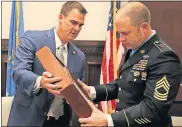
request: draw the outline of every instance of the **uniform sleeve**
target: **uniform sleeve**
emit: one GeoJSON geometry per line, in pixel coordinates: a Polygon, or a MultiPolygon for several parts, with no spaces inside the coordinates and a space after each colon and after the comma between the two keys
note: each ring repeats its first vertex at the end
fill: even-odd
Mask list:
{"type": "Polygon", "coordinates": [[[144,97],[142,101],[137,105],[128,108],[116,113],[111,114],[114,124],[114,126],[118,126],[122,125],[125,126],[142,125],[150,123],[162,123],[162,121],[166,121],[166,116],[168,116],[168,112],[176,96],[180,85],[181,73],[181,66],[179,60],[179,58],[171,51],[167,51],[169,52],[164,52],[159,54],[153,61],[149,67],[147,74],[146,87],[144,93],[144,97]]]}
{"type": "Polygon", "coordinates": [[[117,86],[118,82],[118,79],[115,80],[111,82],[112,83],[99,85],[94,86],[96,91],[96,99],[93,101],[102,101],[116,99],[118,94],[118,84],[117,86]]]}

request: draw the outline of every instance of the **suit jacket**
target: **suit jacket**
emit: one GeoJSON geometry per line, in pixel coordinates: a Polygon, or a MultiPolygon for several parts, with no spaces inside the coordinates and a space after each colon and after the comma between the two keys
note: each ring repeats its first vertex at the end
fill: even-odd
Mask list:
{"type": "Polygon", "coordinates": [[[104,87],[106,85],[101,85],[95,86],[97,94],[96,101],[103,100],[105,99],[108,93],[108,99],[106,100],[117,99],[116,112],[111,115],[113,120],[114,126],[123,127],[134,127],[138,126],[141,127],[145,126],[148,127],[153,126],[157,126],[162,127],[168,125],[171,121],[171,117],[167,114],[177,94],[180,85],[181,73],[181,68],[180,61],[178,57],[172,49],[164,42],[160,38],[157,34],[156,34],[136,51],[134,55],[133,55],[127,59],[129,55],[129,50],[125,57],[125,61],[120,68],[119,77],[115,80],[104,87]],[[106,90],[108,92],[106,95],[106,90]]]}
{"type": "MultiPolygon", "coordinates": [[[[35,52],[45,45],[49,47],[54,54],[56,54],[55,40],[54,35],[54,28],[51,28],[53,29],[42,31],[27,31],[21,39],[20,43],[16,51],[15,56],[15,60],[13,72],[13,77],[14,81],[17,86],[17,90],[13,101],[10,113],[8,122],[8,126],[41,126],[43,123],[50,108],[52,102],[54,98],[54,95],[50,93],[45,89],[43,89],[37,94],[33,94],[32,90],[38,76],[43,75],[41,74],[45,71],[42,66],[37,57],[35,56],[35,52]]],[[[80,51],[77,47],[70,42],[69,44],[68,42],[68,57],[67,66],[72,74],[83,81],[85,80],[85,71],[84,67],[85,63],[85,57],[84,53],[80,51]]],[[[69,113],[65,113],[63,114],[67,114],[69,113]]],[[[70,114],[69,117],[71,117],[70,114]]]]}

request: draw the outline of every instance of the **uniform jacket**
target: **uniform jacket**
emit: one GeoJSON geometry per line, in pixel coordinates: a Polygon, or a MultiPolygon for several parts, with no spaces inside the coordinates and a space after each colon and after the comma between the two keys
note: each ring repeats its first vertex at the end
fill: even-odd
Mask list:
{"type": "MultiPolygon", "coordinates": [[[[38,76],[43,75],[41,74],[45,71],[42,66],[38,59],[35,55],[35,52],[39,50],[40,48],[47,45],[56,56],[56,51],[54,33],[54,28],[50,29],[52,30],[38,31],[27,31],[23,37],[22,37],[19,45],[16,51],[15,56],[15,60],[13,72],[13,77],[14,81],[17,86],[17,89],[12,105],[8,122],[8,126],[42,126],[43,123],[50,108],[52,102],[54,98],[54,95],[50,93],[45,89],[40,90],[40,92],[36,94],[33,94],[32,90],[38,76]]],[[[83,81],[85,80],[85,72],[84,68],[85,62],[85,55],[75,46],[70,42],[69,44],[68,42],[68,57],[67,66],[72,74],[83,81]]],[[[63,114],[69,114],[67,113],[69,112],[65,113],[63,114]]]]}
{"type": "Polygon", "coordinates": [[[138,126],[141,127],[145,126],[147,127],[154,126],[158,126],[160,127],[168,125],[171,121],[171,119],[168,112],[177,94],[180,85],[181,75],[181,68],[180,61],[178,57],[172,49],[163,41],[160,38],[156,33],[153,37],[144,44],[130,57],[128,56],[130,55],[129,51],[126,53],[124,61],[120,69],[119,77],[111,83],[104,85],[99,85],[95,87],[97,94],[96,101],[104,100],[108,94],[107,100],[117,99],[116,112],[111,115],[113,120],[114,126],[125,127],[134,127],[138,126]]]}

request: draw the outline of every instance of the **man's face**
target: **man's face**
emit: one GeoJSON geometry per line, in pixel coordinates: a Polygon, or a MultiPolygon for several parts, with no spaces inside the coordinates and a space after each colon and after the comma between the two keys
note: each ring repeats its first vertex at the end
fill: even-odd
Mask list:
{"type": "Polygon", "coordinates": [[[122,18],[116,18],[115,21],[116,29],[118,33],[119,31],[120,35],[120,40],[127,49],[134,49],[141,45],[142,44],[144,40],[143,39],[144,37],[142,36],[144,36],[142,31],[139,25],[139,27],[138,27],[131,25],[130,20],[129,18],[125,18],[121,19],[122,18]]]}
{"type": "Polygon", "coordinates": [[[64,41],[71,41],[75,39],[78,35],[83,25],[84,25],[85,15],[80,13],[79,10],[75,9],[72,10],[65,16],[61,14],[60,14],[59,18],[60,22],[61,33],[64,41]]]}

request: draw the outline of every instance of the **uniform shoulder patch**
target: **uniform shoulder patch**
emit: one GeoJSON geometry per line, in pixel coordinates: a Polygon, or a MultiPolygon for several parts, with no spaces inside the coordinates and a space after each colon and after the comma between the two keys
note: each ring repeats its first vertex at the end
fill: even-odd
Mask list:
{"type": "Polygon", "coordinates": [[[158,100],[163,101],[167,100],[168,95],[170,87],[170,85],[168,81],[167,80],[166,76],[165,76],[162,78],[158,81],[157,81],[154,93],[154,98],[156,98],[158,100]]]}
{"type": "Polygon", "coordinates": [[[155,41],[154,44],[155,47],[156,45],[157,49],[159,49],[161,52],[166,51],[172,50],[167,44],[161,41],[155,41]]]}

